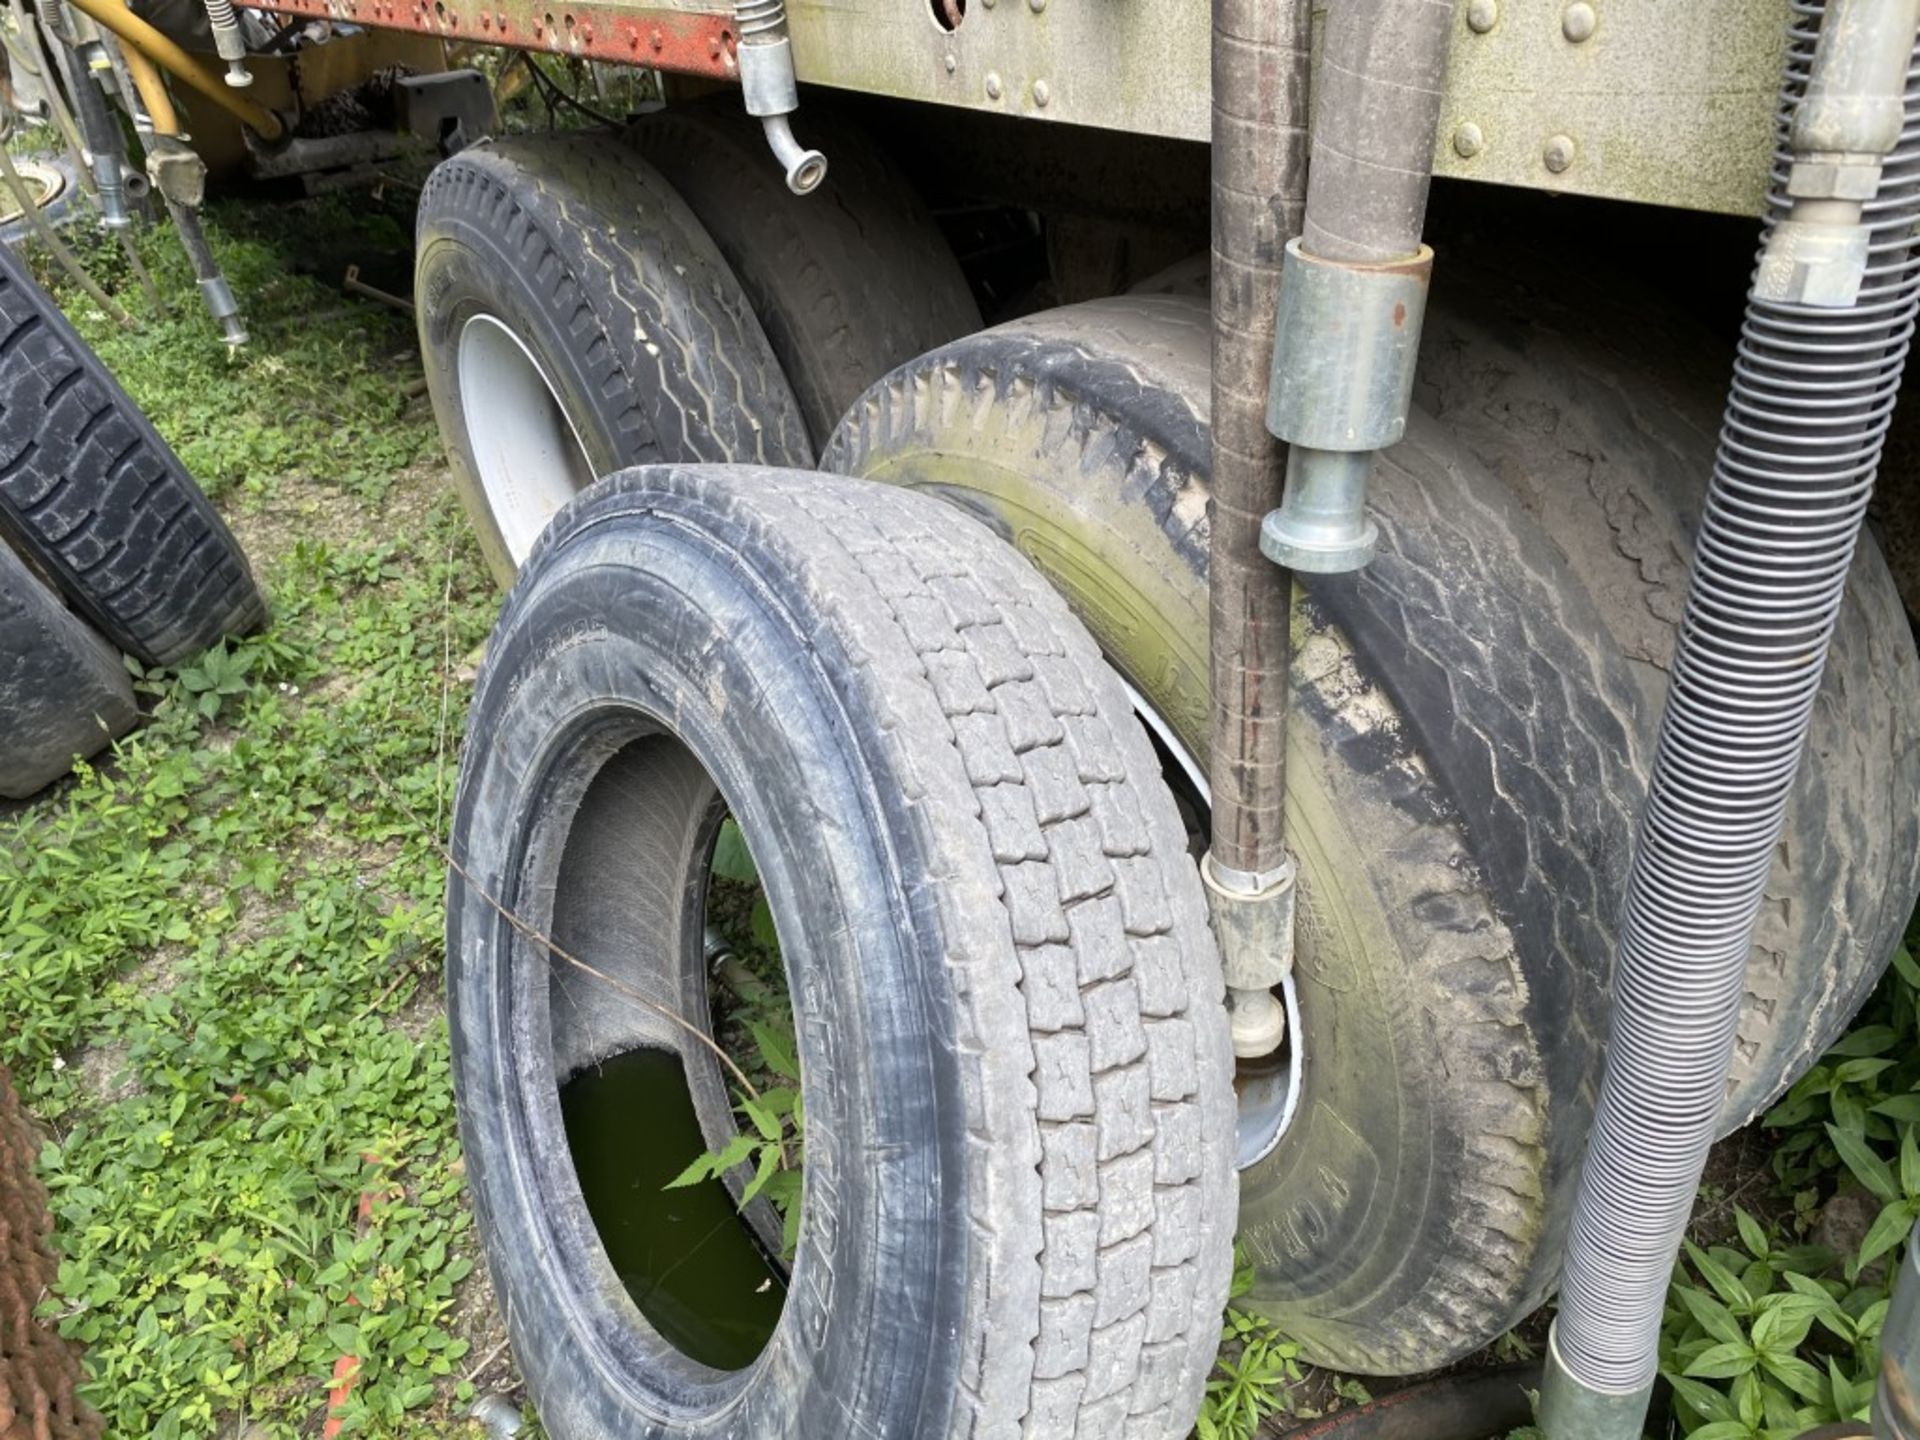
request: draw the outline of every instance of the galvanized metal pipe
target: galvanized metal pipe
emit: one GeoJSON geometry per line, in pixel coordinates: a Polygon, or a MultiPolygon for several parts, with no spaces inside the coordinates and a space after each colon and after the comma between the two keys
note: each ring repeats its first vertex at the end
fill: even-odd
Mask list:
{"type": "Polygon", "coordinates": [[[1911,0],[1795,0],[1770,209],[1694,559],[1656,756],[1632,864],[1614,971],[1614,1009],[1608,1056],[1571,1229],[1539,1420],[1550,1440],[1631,1440],[1639,1435],[1658,1361],[1658,1338],[1667,1284],[1723,1102],[1748,953],[1915,323],[1920,281],[1913,226],[1920,217],[1920,65],[1911,0]],[[1904,7],[1905,118],[1874,195],[1860,205],[1869,233],[1858,293],[1847,301],[1822,282],[1797,299],[1769,297],[1769,244],[1795,211],[1796,113],[1837,28],[1851,32],[1882,4],[1904,7]]]}

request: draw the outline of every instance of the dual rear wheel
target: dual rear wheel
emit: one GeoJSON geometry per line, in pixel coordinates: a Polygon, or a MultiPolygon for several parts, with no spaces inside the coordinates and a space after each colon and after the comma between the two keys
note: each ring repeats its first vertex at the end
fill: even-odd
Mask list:
{"type": "MultiPolygon", "coordinates": [[[[1167,793],[1178,792],[1188,833],[1204,830],[1207,362],[1205,304],[1166,296],[1095,302],[966,336],[952,295],[849,361],[844,320],[806,339],[806,316],[856,313],[857,275],[925,274],[931,224],[896,197],[860,265],[779,267],[760,230],[824,212],[770,193],[760,209],[686,181],[698,218],[619,141],[580,139],[592,162],[496,147],[442,167],[421,210],[421,325],[437,407],[482,539],[502,532],[496,478],[560,473],[475,442],[474,395],[503,396],[460,360],[477,315],[497,316],[541,381],[547,439],[596,474],[641,460],[813,463],[920,496],[759,470],[653,469],[610,479],[521,554],[489,543],[503,579],[526,560],[477,701],[456,842],[490,856],[461,893],[449,949],[463,1111],[491,1253],[548,1426],[564,1437],[736,1412],[756,1386],[788,1386],[795,1405],[851,1405],[885,1433],[1184,1434],[1211,1348],[1233,1227],[1213,1188],[1233,1128],[1213,1040],[1219,981],[1167,793]],[[526,1176],[577,1184],[548,1109],[561,1083],[636,1049],[675,1053],[709,1149],[739,1132],[721,1062],[679,1022],[650,1019],[501,917],[481,893],[520,895],[546,937],[712,1035],[697,895],[717,815],[732,812],[760,863],[792,993],[807,1129],[802,1235],[775,1340],[725,1383],[689,1370],[644,1304],[607,1285],[605,1226],[526,1176]],[[1025,635],[1037,618],[1073,661],[1074,682],[990,637],[1025,635]],[[511,243],[488,250],[463,229],[458,195],[487,191],[511,243]],[[1149,856],[1170,912],[1139,924],[1124,862],[1149,856]],[[794,1331],[795,1296],[832,1273],[827,1310],[861,1318],[794,1331]],[[1066,744],[1083,800],[1026,768],[1066,744]],[[853,1359],[810,1342],[888,1317],[853,1359]],[[869,1108],[889,1089],[918,1108],[911,1135],[869,1108]],[[884,867],[839,869],[843,843],[886,851],[884,867]],[[875,1252],[873,1267],[819,1266],[843,1244],[875,1252]],[[1171,1021],[1194,1059],[1155,1060],[1171,1021]],[[906,1222],[941,1255],[913,1271],[906,1222]],[[1124,793],[1152,844],[1101,804],[1124,793]],[[645,286],[595,265],[620,248],[645,286]],[[851,407],[823,434],[824,394],[851,407]],[[1075,922],[1092,901],[1120,926],[1075,922]]],[[[1716,365],[1651,378],[1537,313],[1464,316],[1439,308],[1430,323],[1421,413],[1378,477],[1382,557],[1368,572],[1298,587],[1289,827],[1304,877],[1292,1083],[1268,1088],[1279,1139],[1240,1179],[1239,1238],[1257,1272],[1253,1296],[1320,1363],[1401,1374],[1449,1362],[1522,1317],[1551,1286],[1605,1034],[1612,931],[1711,442],[1716,365]]],[[[1836,1034],[1877,975],[1914,899],[1920,666],[1873,547],[1859,560],[1813,745],[1756,945],[1726,1128],[1754,1115],[1836,1034]]],[[[811,1434],[816,1410],[787,1407],[727,1433],[811,1434]]]]}

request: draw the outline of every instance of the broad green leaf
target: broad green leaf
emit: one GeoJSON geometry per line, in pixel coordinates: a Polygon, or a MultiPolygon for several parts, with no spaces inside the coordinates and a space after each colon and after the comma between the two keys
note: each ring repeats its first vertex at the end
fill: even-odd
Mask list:
{"type": "Polygon", "coordinates": [[[780,1158],[778,1146],[766,1145],[760,1150],[758,1163],[755,1174],[741,1192],[740,1203],[743,1207],[754,1199],[778,1170],[780,1158]]]}
{"type": "Polygon", "coordinates": [[[1804,1400],[1816,1402],[1823,1398],[1823,1379],[1811,1365],[1795,1356],[1782,1356],[1763,1351],[1759,1362],[1769,1374],[1780,1381],[1804,1400]]]}
{"type": "Polygon", "coordinates": [[[748,1028],[754,1039],[762,1060],[768,1070],[784,1079],[798,1083],[801,1078],[798,1064],[794,1057],[791,1032],[782,1033],[781,1029],[755,1020],[748,1020],[748,1028]]]}
{"type": "Polygon", "coordinates": [[[1760,1359],[1748,1344],[1727,1342],[1712,1346],[1686,1367],[1684,1373],[1691,1377],[1730,1379],[1746,1373],[1754,1368],[1760,1359]]]}
{"type": "Polygon", "coordinates": [[[1680,1286],[1675,1292],[1694,1318],[1713,1340],[1726,1344],[1744,1345],[1747,1341],[1744,1328],[1728,1309],[1707,1292],[1691,1286],[1680,1286]]]}
{"type": "Polygon", "coordinates": [[[1902,1199],[1886,1205],[1879,1213],[1863,1240],[1858,1254],[1853,1263],[1855,1274],[1869,1266],[1904,1240],[1913,1227],[1918,1207],[1914,1201],[1902,1199]]]}
{"type": "Polygon", "coordinates": [[[1669,1371],[1665,1376],[1677,1399],[1694,1413],[1706,1421],[1736,1419],[1735,1407],[1726,1394],[1717,1388],[1669,1371]]]}
{"type": "Polygon", "coordinates": [[[1755,1218],[1742,1208],[1735,1206],[1735,1220],[1741,1239],[1749,1254],[1763,1260],[1769,1255],[1770,1247],[1765,1230],[1755,1218]]]}
{"type": "Polygon", "coordinates": [[[715,844],[711,868],[714,875],[724,879],[740,883],[758,883],[758,873],[739,827],[731,817],[722,822],[715,844]]]}
{"type": "Polygon", "coordinates": [[[1695,1266],[1723,1301],[1738,1311],[1745,1311],[1751,1308],[1754,1298],[1745,1285],[1724,1265],[1700,1247],[1689,1241],[1685,1243],[1686,1252],[1695,1266]]]}
{"type": "Polygon", "coordinates": [[[1840,1157],[1861,1184],[1882,1201],[1891,1201],[1898,1197],[1900,1192],[1888,1163],[1874,1152],[1862,1135],[1834,1124],[1828,1124],[1825,1128],[1840,1157]]]}

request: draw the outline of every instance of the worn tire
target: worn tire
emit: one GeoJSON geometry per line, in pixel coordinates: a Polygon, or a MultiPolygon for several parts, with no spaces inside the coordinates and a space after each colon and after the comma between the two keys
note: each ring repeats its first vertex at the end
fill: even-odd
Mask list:
{"type": "MultiPolygon", "coordinates": [[[[1477,298],[1473,312],[1437,307],[1423,342],[1419,402],[1510,487],[1570,564],[1642,691],[1639,719],[1650,746],[1664,699],[1695,531],[1709,476],[1733,355],[1724,342],[1662,308],[1632,299],[1630,281],[1593,290],[1610,296],[1602,313],[1540,276],[1532,284],[1470,271],[1460,277],[1477,298]]],[[[1920,879],[1920,671],[1898,587],[1872,534],[1859,547],[1836,628],[1794,796],[1752,943],[1722,1135],[1755,1118],[1837,1039],[1879,979],[1914,910],[1920,879]]]]}
{"type": "Polygon", "coordinates": [[[813,454],[792,390],[738,281],[696,218],[671,187],[612,133],[586,132],[503,140],[469,148],[434,169],[423,191],[417,217],[415,290],[418,331],[432,403],[458,488],[490,567],[504,587],[517,567],[477,466],[460,392],[460,336],[474,316],[493,316],[515,336],[541,369],[595,476],[636,463],[722,461],[807,465],[813,454]]]}
{"type": "Polygon", "coordinates": [[[0,245],[0,527],[0,533],[50,577],[69,601],[112,643],[147,664],[171,665],[231,634],[260,628],[267,610],[243,554],[210,502],[163,439],[10,250],[0,245]]]}
{"type": "Polygon", "coordinates": [[[76,758],[90,757],[133,726],[138,716],[128,676],[118,654],[52,593],[5,543],[0,543],[0,736],[0,797],[29,797],[67,772],[76,758]]]}
{"type": "Polygon", "coordinates": [[[735,95],[723,94],[671,106],[635,124],[629,136],[639,154],[666,176],[700,218],[743,285],[797,397],[814,445],[823,446],[843,413],[866,388],[899,364],[979,328],[980,313],[954,255],[905,175],[859,126],[836,114],[831,105],[809,101],[797,121],[808,144],[828,155],[830,173],[817,191],[805,197],[792,196],[769,153],[760,123],[743,112],[735,95]]]}
{"type": "MultiPolygon", "coordinates": [[[[1554,1281],[1604,1037],[1613,925],[1659,706],[1575,566],[1510,485],[1431,417],[1415,412],[1405,442],[1382,461],[1373,496],[1382,554],[1361,576],[1312,579],[1298,591],[1288,825],[1302,869],[1303,915],[1297,978],[1306,1062],[1296,1118],[1271,1156],[1243,1176],[1241,1240],[1260,1268],[1254,1296],[1321,1363],[1386,1374],[1432,1368],[1485,1342],[1537,1304],[1554,1281]]],[[[1061,588],[1117,666],[1195,756],[1206,749],[1208,324],[1202,301],[1141,296],[1077,306],[1005,325],[922,358],[877,385],[848,416],[822,464],[939,493],[995,524],[1061,588]]],[[[1884,909],[1911,902],[1911,861],[1826,848],[1801,879],[1789,922],[1800,944],[1834,946],[1829,906],[1866,883],[1901,891],[1884,909]]],[[[1882,657],[1877,708],[1913,686],[1912,646],[1876,603],[1857,643],[1882,657]]],[[[1886,743],[1900,726],[1881,713],[1853,728],[1894,801],[1914,808],[1913,750],[1886,743]]],[[[1846,967],[1851,984],[1880,965],[1893,936],[1868,928],[1861,953],[1829,948],[1786,980],[1807,987],[1821,965],[1846,967]]],[[[1858,826],[1802,796],[1796,826],[1858,826]]],[[[1885,588],[1868,559],[1865,586],[1885,588]]]]}
{"type": "MultiPolygon", "coordinates": [[[[1069,610],[1017,554],[931,500],[842,479],[744,467],[659,467],[611,475],[559,515],[528,561],[495,633],[475,700],[453,829],[448,942],[451,1037],[469,1175],[495,1281],[524,1372],[556,1440],[653,1436],[1185,1436],[1201,1400],[1231,1269],[1233,1099],[1220,970],[1181,823],[1121,687],[1069,610]],[[639,1318],[586,1220],[557,1123],[547,955],[527,936],[551,933],[645,992],[698,937],[702,911],[670,873],[648,886],[625,873],[588,893],[568,838],[572,815],[610,815],[594,785],[603,771],[618,781],[631,853],[704,874],[701,845],[659,843],[658,817],[725,801],[752,847],[787,957],[807,1116],[804,1220],[787,1305],[762,1357],[742,1372],[694,1371],[639,1318]],[[696,758],[705,786],[633,786],[626,756],[664,743],[696,758]],[[635,892],[658,887],[667,898],[654,922],[634,925],[635,892]]],[[[570,1014],[592,987],[567,970],[570,1014]]],[[[685,1064],[714,1067],[706,1049],[681,1042],[685,1064]]],[[[619,1048],[606,1031],[582,1065],[619,1048]]]]}

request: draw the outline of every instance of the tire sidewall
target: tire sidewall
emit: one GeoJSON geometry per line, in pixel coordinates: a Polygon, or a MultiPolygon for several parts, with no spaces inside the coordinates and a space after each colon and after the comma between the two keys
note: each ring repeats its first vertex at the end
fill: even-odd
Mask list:
{"type": "Polygon", "coordinates": [[[464,769],[455,825],[457,875],[449,903],[449,1005],[469,1174],[499,1294],[512,1315],[521,1364],[555,1436],[768,1436],[840,1433],[854,1419],[870,1434],[943,1433],[952,1391],[935,1344],[942,1314],[958,1314],[964,1288],[964,1157],[949,1126],[955,1049],[937,958],[898,880],[868,774],[826,676],[779,605],[685,533],[637,539],[643,523],[603,512],[561,546],[542,542],[502,624],[476,700],[472,733],[487,737],[464,769]],[[762,1359],[731,1384],[634,1383],[634,1375],[660,1372],[618,1341],[618,1315],[631,1311],[602,1256],[598,1274],[568,1274],[566,1258],[594,1252],[577,1186],[547,1184],[572,1172],[554,1146],[551,1059],[542,1077],[538,1041],[513,999],[528,990],[514,969],[545,960],[483,897],[515,893],[544,779],[587,715],[609,705],[674,716],[674,727],[709,767],[745,830],[787,944],[808,1117],[805,1218],[786,1311],[762,1359]],[[878,1311],[887,1297],[923,1296],[925,1325],[878,1311]],[[716,665],[709,644],[722,636],[731,659],[716,665]]]}
{"type": "Polygon", "coordinates": [[[492,316],[517,337],[539,365],[586,452],[593,474],[605,474],[623,465],[654,458],[653,437],[622,437],[616,428],[616,412],[602,402],[577,345],[572,345],[514,257],[490,234],[458,217],[442,214],[419,237],[416,289],[422,356],[436,420],[447,445],[453,477],[492,574],[504,585],[510,583],[516,570],[475,464],[458,371],[459,343],[464,326],[477,316],[492,316]]]}

